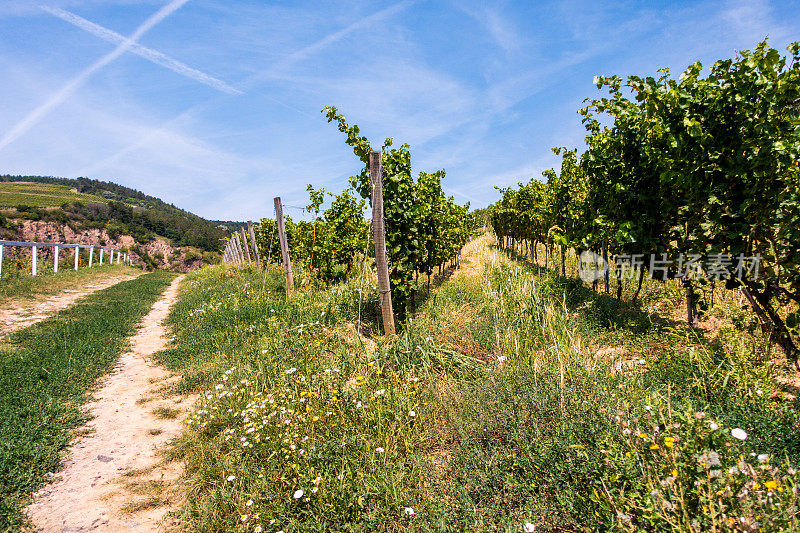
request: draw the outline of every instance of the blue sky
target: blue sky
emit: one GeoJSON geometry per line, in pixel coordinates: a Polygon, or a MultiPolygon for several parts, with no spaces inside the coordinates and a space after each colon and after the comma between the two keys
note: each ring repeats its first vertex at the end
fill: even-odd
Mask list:
{"type": "Polygon", "coordinates": [[[445,189],[459,201],[482,207],[498,198],[494,188],[526,180],[559,163],[550,148],[581,145],[585,133],[576,112],[584,98],[599,95],[591,80],[595,74],[650,74],[667,65],[676,74],[696,59],[707,64],[753,46],[766,35],[779,50],[800,37],[800,8],[793,1],[665,2],[604,1],[520,2],[399,1],[77,0],[1,0],[0,5],[0,173],[91,177],[127,185],[208,218],[241,220],[272,216],[272,198],[280,194],[287,205],[306,205],[306,183],[338,192],[361,166],[337,129],[319,112],[324,105],[336,105],[378,147],[386,136],[411,145],[414,171],[446,169],[445,189]]]}

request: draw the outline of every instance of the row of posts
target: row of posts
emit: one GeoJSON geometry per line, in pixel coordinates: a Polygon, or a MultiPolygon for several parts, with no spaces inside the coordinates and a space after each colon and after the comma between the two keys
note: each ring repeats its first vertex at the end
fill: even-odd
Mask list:
{"type": "MultiPolygon", "coordinates": [[[[390,335],[395,333],[395,328],[388,271],[387,253],[385,243],[381,151],[373,150],[370,154],[369,168],[372,193],[371,195],[374,247],[384,333],[390,335]]],[[[247,221],[247,233],[243,227],[233,233],[223,253],[223,262],[243,264],[250,263],[254,257],[258,270],[262,268],[260,257],[252,221],[247,221]],[[252,246],[252,257],[250,252],[252,246]]],[[[275,216],[281,251],[282,261],[286,278],[287,295],[293,291],[293,275],[280,196],[274,198],[275,216]]]]}
{"type": "Polygon", "coordinates": [[[256,266],[260,271],[261,265],[260,254],[256,240],[255,233],[252,221],[247,221],[247,232],[243,227],[233,233],[223,253],[223,261],[231,263],[247,264],[255,262],[256,266]]]}
{"type": "Polygon", "coordinates": [[[43,247],[54,247],[53,270],[56,274],[59,270],[59,252],[61,248],[74,248],[74,270],[78,271],[80,248],[89,248],[89,261],[88,266],[92,267],[94,260],[94,252],[96,247],[99,251],[98,263],[101,267],[104,262],[104,251],[108,251],[108,257],[106,260],[108,264],[119,264],[123,262],[126,264],[132,264],[132,259],[129,253],[114,249],[87,245],[48,243],[38,243],[0,240],[0,276],[2,276],[3,268],[4,251],[6,246],[27,247],[31,247],[31,273],[34,277],[38,275],[38,248],[43,247]]]}

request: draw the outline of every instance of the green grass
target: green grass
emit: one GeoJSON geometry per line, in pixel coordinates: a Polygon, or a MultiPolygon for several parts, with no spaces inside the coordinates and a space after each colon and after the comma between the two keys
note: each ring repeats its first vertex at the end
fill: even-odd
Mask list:
{"type": "Polygon", "coordinates": [[[105,277],[124,274],[135,275],[142,273],[140,269],[121,264],[97,266],[96,263],[92,268],[82,267],[77,271],[63,266],[57,274],[46,270],[35,277],[30,275],[29,271],[20,272],[12,271],[9,267],[13,267],[9,261],[4,266],[3,275],[0,279],[0,305],[12,299],[27,298],[33,298],[38,296],[58,294],[66,289],[80,289],[83,285],[105,277]]]}
{"type": "Polygon", "coordinates": [[[33,183],[9,182],[0,182],[0,208],[22,205],[33,207],[48,207],[59,206],[68,202],[93,202],[108,203],[103,197],[80,193],[62,185],[33,183]]]}
{"type": "MultiPolygon", "coordinates": [[[[300,289],[287,300],[277,268],[266,274],[214,266],[188,275],[169,320],[176,335],[174,347],[160,354],[161,361],[184,375],[177,388],[201,392],[201,400],[189,418],[189,429],[174,450],[185,461],[189,491],[181,522],[190,531],[253,531],[259,524],[266,531],[521,531],[525,523],[535,524],[538,531],[644,530],[689,531],[694,518],[704,530],[727,531],[759,519],[768,531],[797,528],[797,474],[790,469],[800,463],[798,403],[773,399],[772,369],[761,338],[728,322],[715,338],[706,338],[671,317],[682,301],[666,284],[647,281],[638,307],[616,300],[544,268],[540,273],[483,244],[478,247],[479,260],[488,265],[471,275],[454,277],[426,296],[413,320],[395,339],[358,339],[351,328],[358,314],[359,278],[323,290],[300,289]],[[726,476],[715,477],[699,457],[717,451],[726,476]],[[730,429],[746,429],[749,438],[742,442],[732,438],[730,429]],[[752,454],[769,454],[763,465],[752,454]],[[742,474],[727,475],[735,465],[742,474]]],[[[379,330],[374,277],[365,279],[362,314],[371,333],[379,330]]],[[[717,308],[725,319],[728,299],[717,308]]]]}
{"type": "MultiPolygon", "coordinates": [[[[723,328],[715,339],[706,339],[681,323],[646,311],[649,305],[635,308],[548,271],[537,277],[535,270],[512,262],[494,269],[483,282],[477,302],[474,280],[459,280],[444,286],[412,329],[426,335],[441,338],[468,301],[472,317],[456,338],[467,348],[494,337],[494,370],[481,374],[444,368],[434,396],[430,438],[438,436],[450,459],[429,471],[432,482],[421,490],[417,502],[426,530],[443,531],[519,530],[524,522],[534,523],[539,531],[637,530],[689,531],[695,518],[704,529],[736,530],[759,519],[767,530],[795,530],[798,478],[791,468],[800,464],[798,402],[773,401],[770,365],[760,340],[734,328],[723,328]],[[740,460],[757,468],[737,476],[710,477],[697,458],[713,450],[719,452],[724,474],[740,460]],[[773,491],[770,505],[761,506],[765,480],[776,480],[783,492],[773,491]],[[600,347],[620,349],[626,366],[608,356],[597,356],[600,347]],[[731,438],[730,428],[744,428],[749,436],[743,443],[731,438]],[[762,470],[752,454],[769,454],[769,468],[762,470]],[[733,526],[712,510],[716,506],[738,521],[733,526]],[[752,496],[735,497],[744,488],[752,496]],[[667,447],[665,435],[677,438],[667,447]],[[712,432],[711,420],[721,429],[712,432]]],[[[680,296],[669,298],[662,283],[652,282],[645,287],[645,300],[665,312],[681,304],[680,296]]]]}
{"type": "Polygon", "coordinates": [[[153,410],[152,412],[157,418],[164,419],[175,419],[181,413],[177,409],[160,406],[153,410]]]}
{"type": "Polygon", "coordinates": [[[25,523],[20,510],[29,502],[29,495],[45,482],[46,474],[58,470],[61,454],[69,444],[72,430],[86,421],[86,415],[80,408],[85,399],[84,394],[93,387],[97,379],[110,371],[127,345],[127,338],[135,332],[135,327],[173,278],[173,274],[157,271],[92,294],[79,304],[62,312],[57,318],[51,318],[9,336],[0,351],[0,527],[0,531],[16,531],[25,523]]]}

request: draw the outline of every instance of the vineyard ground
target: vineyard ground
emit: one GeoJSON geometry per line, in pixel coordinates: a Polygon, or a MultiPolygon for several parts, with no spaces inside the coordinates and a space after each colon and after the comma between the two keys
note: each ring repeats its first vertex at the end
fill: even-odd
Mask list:
{"type": "Polygon", "coordinates": [[[81,299],[95,292],[141,275],[142,271],[123,265],[115,265],[91,270],[60,272],[56,275],[19,278],[5,285],[0,285],[0,291],[6,295],[0,298],[0,336],[9,334],[39,322],[73,305],[81,299]]]}
{"type": "MultiPolygon", "coordinates": [[[[635,288],[627,282],[621,303],[569,276],[561,277],[551,263],[537,267],[482,237],[466,245],[461,269],[419,302],[419,310],[398,337],[388,340],[374,333],[380,330],[377,290],[373,276],[357,277],[327,289],[301,289],[286,300],[279,268],[263,273],[214,266],[188,275],[170,319],[177,341],[158,358],[183,376],[174,389],[199,393],[202,399],[189,417],[189,428],[173,450],[185,461],[187,498],[180,514],[185,530],[222,531],[418,531],[519,531],[529,522],[542,531],[626,530],[625,517],[641,512],[634,498],[655,498],[663,483],[679,484],[686,494],[718,479],[708,475],[696,486],[697,458],[713,444],[724,468],[762,455],[770,464],[741,482],[756,495],[765,482],[785,490],[771,492],[770,527],[776,531],[797,529],[797,466],[800,455],[797,400],[777,384],[778,375],[793,375],[767,347],[749,312],[739,306],[734,294],[718,291],[705,329],[691,328],[679,318],[684,294],[670,284],[646,280],[638,305],[626,303],[635,288]],[[352,326],[359,309],[371,342],[355,334],[352,326]],[[746,429],[746,441],[733,438],[732,428],[746,429]],[[675,465],[673,476],[660,465],[667,460],[675,465]]],[[[752,520],[759,500],[724,500],[744,520],[752,520]]],[[[703,520],[706,528],[726,518],[692,508],[682,515],[703,520]]],[[[739,483],[728,476],[718,483],[739,483]]]]}
{"type": "Polygon", "coordinates": [[[79,193],[72,189],[61,185],[25,182],[1,182],[0,187],[0,208],[7,207],[14,207],[21,205],[35,207],[48,207],[59,206],[65,203],[78,201],[86,203],[91,202],[107,203],[107,200],[101,197],[92,195],[79,193]]]}

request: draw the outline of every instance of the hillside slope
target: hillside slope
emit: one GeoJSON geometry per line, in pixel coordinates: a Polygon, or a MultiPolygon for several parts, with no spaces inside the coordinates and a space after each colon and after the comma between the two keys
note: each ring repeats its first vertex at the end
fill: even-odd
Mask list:
{"type": "Polygon", "coordinates": [[[167,268],[185,271],[201,265],[218,261],[221,240],[227,235],[225,229],[192,213],[180,209],[159,199],[117,184],[84,178],[72,179],[35,176],[17,176],[1,175],[0,180],[0,238],[114,246],[128,250],[149,268],[167,268]]]}

